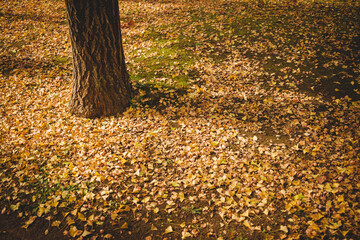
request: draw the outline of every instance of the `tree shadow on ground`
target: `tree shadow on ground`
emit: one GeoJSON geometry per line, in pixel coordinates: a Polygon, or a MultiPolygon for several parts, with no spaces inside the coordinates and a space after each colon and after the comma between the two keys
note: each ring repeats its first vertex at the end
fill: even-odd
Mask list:
{"type": "Polygon", "coordinates": [[[26,72],[31,75],[35,75],[37,70],[41,69],[42,70],[48,70],[58,65],[69,64],[71,60],[69,58],[55,57],[49,60],[43,60],[35,58],[23,57],[19,57],[14,55],[0,56],[0,74],[7,77],[21,72],[26,72]]]}
{"type": "Polygon", "coordinates": [[[0,12],[0,17],[3,17],[11,21],[21,21],[25,20],[41,22],[49,22],[55,24],[63,25],[67,24],[67,20],[65,16],[62,18],[58,18],[60,17],[46,14],[38,14],[25,12],[23,13],[14,13],[10,11],[5,11],[7,12],[0,12]]]}

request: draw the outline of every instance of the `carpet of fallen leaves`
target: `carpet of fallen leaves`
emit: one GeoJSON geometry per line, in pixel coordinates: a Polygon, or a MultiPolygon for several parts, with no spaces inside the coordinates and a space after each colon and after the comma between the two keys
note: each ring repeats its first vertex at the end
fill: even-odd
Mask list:
{"type": "MultiPolygon", "coordinates": [[[[18,225],[30,232],[41,223],[42,228],[34,238],[55,238],[102,239],[298,239],[358,239],[360,235],[359,161],[360,117],[359,87],[360,55],[359,48],[360,30],[359,3],[355,1],[239,1],[235,0],[193,1],[170,0],[164,1],[120,1],[120,7],[125,54],[136,94],[128,111],[118,116],[90,120],[74,117],[67,112],[71,83],[71,53],[64,1],[9,0],[0,2],[0,108],[1,114],[0,191],[1,215],[18,217],[18,225]]],[[[0,237],[9,238],[16,232],[0,226],[0,237]]]]}

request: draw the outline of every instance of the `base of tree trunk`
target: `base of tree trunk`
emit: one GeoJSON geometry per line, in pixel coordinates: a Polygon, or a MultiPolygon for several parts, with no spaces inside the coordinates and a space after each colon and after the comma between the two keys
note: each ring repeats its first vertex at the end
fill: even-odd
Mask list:
{"type": "MultiPolygon", "coordinates": [[[[71,97],[69,104],[69,109],[70,113],[80,117],[91,118],[95,118],[103,116],[108,116],[115,115],[122,112],[126,110],[130,102],[131,92],[130,83],[128,87],[124,87],[118,86],[111,88],[107,88],[103,86],[93,87],[86,87],[84,83],[85,82],[89,83],[92,80],[76,79],[74,77],[73,83],[73,87],[71,97]],[[124,88],[125,92],[121,91],[124,88]]],[[[103,82],[115,82],[114,79],[104,79],[103,82]]],[[[129,81],[128,77],[125,81],[129,81]]]]}
{"type": "Polygon", "coordinates": [[[74,69],[72,91],[69,106],[70,112],[78,116],[92,118],[103,116],[115,115],[124,111],[129,105],[132,90],[129,80],[129,76],[126,69],[121,36],[118,0],[65,0],[68,16],[73,55],[73,65],[74,69]]]}

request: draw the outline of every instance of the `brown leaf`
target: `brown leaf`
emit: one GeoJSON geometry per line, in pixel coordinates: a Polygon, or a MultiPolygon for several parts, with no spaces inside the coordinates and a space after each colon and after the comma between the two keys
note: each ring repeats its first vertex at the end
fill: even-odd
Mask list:
{"type": "Polygon", "coordinates": [[[135,23],[134,20],[131,19],[130,21],[124,24],[123,23],[123,28],[130,28],[135,27],[135,23]]]}
{"type": "Polygon", "coordinates": [[[326,182],[327,181],[327,177],[325,176],[320,176],[317,178],[317,182],[320,184],[322,184],[326,182]]]}

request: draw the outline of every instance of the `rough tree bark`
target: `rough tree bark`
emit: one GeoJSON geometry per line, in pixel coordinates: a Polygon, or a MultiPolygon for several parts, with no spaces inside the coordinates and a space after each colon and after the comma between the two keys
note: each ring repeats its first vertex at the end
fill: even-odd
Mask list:
{"type": "Polygon", "coordinates": [[[128,106],[131,93],[131,86],[129,80],[129,76],[126,69],[121,35],[119,9],[118,0],[65,0],[69,24],[71,41],[73,53],[73,81],[71,97],[69,104],[70,112],[78,116],[90,118],[113,115],[124,111],[128,106]]]}

